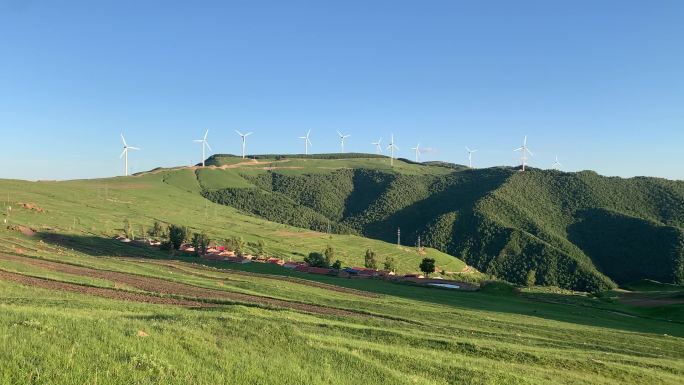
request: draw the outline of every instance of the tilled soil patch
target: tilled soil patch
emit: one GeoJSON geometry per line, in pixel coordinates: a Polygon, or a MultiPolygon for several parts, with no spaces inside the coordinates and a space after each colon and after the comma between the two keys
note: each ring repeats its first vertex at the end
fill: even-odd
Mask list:
{"type": "Polygon", "coordinates": [[[147,303],[193,307],[213,307],[218,306],[214,304],[182,299],[161,297],[139,293],[135,293],[111,289],[86,286],[70,283],[56,281],[13,273],[0,270],[0,280],[12,282],[23,285],[51,290],[55,290],[71,292],[112,299],[147,303]]]}
{"type": "Polygon", "coordinates": [[[192,286],[187,284],[169,281],[157,278],[141,276],[133,274],[94,269],[64,264],[43,260],[6,255],[0,255],[0,259],[12,260],[54,271],[93,278],[104,279],[115,283],[127,285],[143,291],[169,295],[174,295],[206,299],[227,300],[225,301],[252,303],[270,306],[281,307],[312,313],[345,316],[365,316],[364,314],[333,308],[287,301],[278,299],[192,286]]]}

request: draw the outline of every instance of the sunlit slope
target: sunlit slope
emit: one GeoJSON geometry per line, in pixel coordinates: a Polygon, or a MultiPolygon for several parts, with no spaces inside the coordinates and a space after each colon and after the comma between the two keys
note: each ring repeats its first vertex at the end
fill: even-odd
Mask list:
{"type": "MultiPolygon", "coordinates": [[[[267,253],[285,258],[301,259],[311,251],[322,251],[328,244],[337,250],[337,258],[349,265],[363,265],[363,257],[366,249],[371,248],[377,253],[380,264],[386,257],[393,256],[397,261],[400,272],[416,272],[419,262],[424,256],[418,254],[414,248],[400,248],[395,245],[354,235],[330,235],[271,222],[241,213],[233,208],[213,203],[203,198],[199,192],[208,185],[223,187],[246,182],[238,177],[233,178],[227,174],[217,174],[211,170],[186,169],[160,170],[136,176],[93,180],[83,180],[60,182],[32,182],[9,180],[0,180],[0,194],[13,208],[7,219],[9,225],[24,225],[37,230],[105,236],[109,236],[120,233],[125,220],[129,220],[137,233],[151,226],[155,220],[188,226],[194,231],[205,231],[213,239],[221,241],[231,236],[242,236],[248,242],[265,241],[267,253]],[[22,207],[21,203],[35,204],[41,211],[22,207]],[[202,175],[200,184],[196,175],[202,175]]],[[[462,261],[436,250],[428,250],[426,255],[436,258],[439,266],[449,271],[461,271],[465,266],[462,261]]]]}

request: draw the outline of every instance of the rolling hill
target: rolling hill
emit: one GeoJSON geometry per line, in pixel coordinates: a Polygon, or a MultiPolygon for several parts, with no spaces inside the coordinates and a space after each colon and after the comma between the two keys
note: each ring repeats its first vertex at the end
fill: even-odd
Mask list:
{"type": "MultiPolygon", "coordinates": [[[[472,293],[373,279],[353,279],[301,273],[269,264],[237,264],[179,255],[112,239],[128,220],[138,234],[157,221],[186,225],[217,240],[238,235],[250,243],[265,241],[268,254],[297,259],[332,244],[346,265],[362,264],[365,249],[396,258],[401,272],[414,271],[424,255],[436,258],[438,266],[458,273],[466,263],[451,255],[428,247],[422,255],[414,247],[394,245],[394,227],[401,224],[405,246],[421,235],[422,241],[473,259],[495,254],[481,266],[500,275],[515,277],[518,263],[536,263],[539,282],[550,276],[538,266],[576,263],[586,270],[564,271],[557,267],[556,274],[563,279],[595,279],[612,287],[605,265],[616,256],[638,267],[639,258],[625,259],[646,239],[655,253],[674,252],[679,220],[676,193],[667,205],[646,205],[658,191],[652,180],[612,180],[589,173],[567,174],[537,171],[521,174],[509,169],[468,170],[452,165],[423,165],[400,161],[391,169],[384,158],[309,159],[268,157],[254,160],[222,159],[224,165],[200,168],[159,169],[129,177],[57,182],[0,181],[4,225],[0,229],[0,383],[17,384],[359,384],[679,384],[684,373],[684,311],[682,286],[644,280],[593,295],[537,286],[516,290],[502,282],[492,282],[472,293]],[[625,238],[615,254],[605,252],[603,239],[625,238]],[[589,178],[582,189],[607,189],[610,193],[587,192],[580,201],[576,178],[589,178]],[[329,225],[337,234],[311,230],[329,225]],[[614,192],[623,190],[634,194],[623,197],[614,192]]],[[[661,180],[665,191],[678,184],[661,180]]]]}
{"type": "Polygon", "coordinates": [[[587,291],[598,291],[641,279],[675,283],[684,281],[684,183],[654,178],[609,178],[590,172],[569,173],[531,169],[523,173],[511,168],[468,169],[461,166],[442,163],[419,164],[399,159],[392,168],[385,157],[350,154],[337,158],[333,153],[308,157],[267,155],[246,162],[230,155],[215,155],[207,161],[217,169],[197,172],[203,195],[214,202],[234,207],[272,221],[318,230],[331,226],[332,231],[343,234],[357,234],[389,242],[395,241],[397,228],[401,228],[403,245],[415,245],[420,237],[422,244],[456,256],[484,272],[521,284],[532,274],[537,284],[587,291]]]}

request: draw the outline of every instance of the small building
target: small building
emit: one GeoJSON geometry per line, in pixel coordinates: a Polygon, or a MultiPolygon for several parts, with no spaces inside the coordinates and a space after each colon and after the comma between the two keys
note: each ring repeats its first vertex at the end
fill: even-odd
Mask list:
{"type": "Polygon", "coordinates": [[[308,267],[308,273],[312,274],[327,275],[328,275],[334,272],[334,270],[329,268],[315,267],[308,267]]]}
{"type": "Polygon", "coordinates": [[[286,262],[279,258],[268,258],[266,262],[270,264],[274,264],[281,265],[281,266],[285,264],[285,263],[286,262]]]}

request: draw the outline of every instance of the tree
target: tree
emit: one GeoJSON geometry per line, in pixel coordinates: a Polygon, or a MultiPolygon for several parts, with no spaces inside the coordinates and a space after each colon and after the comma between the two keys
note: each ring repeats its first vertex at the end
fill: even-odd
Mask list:
{"type": "Polygon", "coordinates": [[[392,257],[387,257],[383,265],[385,270],[393,272],[396,271],[396,263],[394,258],[392,257]]]}
{"type": "Polygon", "coordinates": [[[226,240],[226,247],[237,255],[242,255],[242,254],[244,247],[244,239],[241,237],[233,236],[226,240]]]}
{"type": "Polygon", "coordinates": [[[210,240],[206,234],[204,232],[200,233],[195,233],[192,238],[192,243],[195,250],[195,255],[200,256],[206,254],[206,251],[210,242],[210,240]]]}
{"type": "Polygon", "coordinates": [[[331,267],[334,269],[339,270],[342,268],[342,262],[340,260],[336,260],[332,265],[331,267]]]}
{"type": "Polygon", "coordinates": [[[259,256],[264,256],[265,254],[265,243],[263,240],[259,240],[256,244],[256,254],[259,256]]]}
{"type": "Polygon", "coordinates": [[[174,225],[170,225],[168,234],[169,242],[173,245],[173,249],[176,250],[180,249],[180,247],[186,240],[188,236],[189,231],[188,231],[187,227],[174,225]]]}
{"type": "Polygon", "coordinates": [[[371,269],[377,269],[377,266],[376,255],[374,251],[370,249],[367,249],[365,254],[364,263],[365,267],[371,269]]]}
{"type": "Polygon", "coordinates": [[[323,253],[327,262],[328,265],[332,264],[331,263],[334,259],[335,255],[335,251],[331,246],[327,246],[323,253]]]}
{"type": "Polygon", "coordinates": [[[421,262],[419,266],[419,268],[425,275],[429,277],[430,274],[434,273],[435,269],[435,259],[431,258],[424,258],[421,262]]]}
{"type": "Polygon", "coordinates": [[[536,271],[534,270],[529,270],[526,277],[526,283],[528,287],[531,287],[535,285],[536,283],[536,271]]]}
{"type": "Polygon", "coordinates": [[[131,222],[126,218],[124,221],[124,228],[123,228],[126,238],[133,239],[134,233],[133,235],[133,230],[131,222]]]}
{"type": "Polygon", "coordinates": [[[165,236],[166,234],[166,230],[163,224],[162,225],[159,221],[155,221],[152,227],[148,230],[148,234],[150,237],[157,238],[161,238],[165,236]]]}
{"type": "Polygon", "coordinates": [[[330,265],[328,261],[326,259],[325,255],[319,252],[311,252],[308,256],[304,258],[304,262],[306,262],[309,266],[316,267],[329,267],[330,265]]]}

